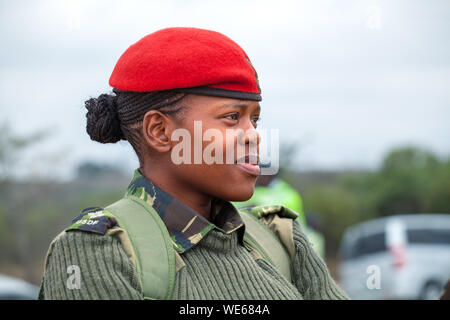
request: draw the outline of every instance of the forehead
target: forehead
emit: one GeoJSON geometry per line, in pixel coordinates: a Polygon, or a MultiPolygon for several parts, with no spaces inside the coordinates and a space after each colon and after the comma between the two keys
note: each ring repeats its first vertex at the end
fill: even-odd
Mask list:
{"type": "Polygon", "coordinates": [[[239,109],[244,110],[248,109],[252,111],[260,111],[261,107],[258,101],[218,97],[192,94],[186,99],[186,103],[190,106],[192,111],[201,113],[204,112],[210,112],[223,111],[229,109],[239,109]]]}

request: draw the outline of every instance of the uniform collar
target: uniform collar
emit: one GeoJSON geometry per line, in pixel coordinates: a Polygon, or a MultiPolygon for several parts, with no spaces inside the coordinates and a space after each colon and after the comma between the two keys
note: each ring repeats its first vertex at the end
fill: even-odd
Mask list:
{"type": "Polygon", "coordinates": [[[239,241],[243,243],[244,225],[239,215],[237,209],[229,202],[214,197],[211,209],[211,222],[183,203],[159,188],[148,179],[141,173],[140,169],[135,169],[134,176],[127,189],[127,195],[132,196],[136,196],[150,204],[156,211],[161,218],[168,230],[174,247],[177,252],[182,253],[188,250],[194,246],[212,229],[216,229],[226,234],[237,231],[239,236],[239,241]]]}

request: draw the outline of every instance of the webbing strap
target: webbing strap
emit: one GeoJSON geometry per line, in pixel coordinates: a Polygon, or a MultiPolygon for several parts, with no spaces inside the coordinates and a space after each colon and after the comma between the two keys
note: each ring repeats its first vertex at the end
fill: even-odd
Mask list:
{"type": "Polygon", "coordinates": [[[132,245],[136,258],[136,267],[143,291],[145,299],[171,299],[174,285],[175,275],[175,255],[172,243],[168,232],[162,220],[154,209],[144,201],[134,196],[127,196],[105,208],[116,217],[119,225],[125,230],[132,245]]]}
{"type": "Polygon", "coordinates": [[[287,251],[272,231],[255,217],[249,213],[242,211],[238,211],[245,225],[245,229],[244,242],[261,254],[263,258],[273,265],[290,283],[291,281],[291,267],[292,265],[291,260],[287,251]]]}
{"type": "MultiPolygon", "coordinates": [[[[156,211],[148,203],[134,196],[127,196],[105,208],[109,212],[116,218],[120,227],[124,229],[132,245],[136,260],[136,266],[145,299],[171,299],[175,280],[175,253],[170,236],[166,227],[156,211]]],[[[287,280],[291,282],[291,263],[289,255],[274,233],[254,216],[244,211],[238,211],[245,225],[245,231],[244,240],[247,245],[259,252],[264,259],[275,267],[287,280]]]]}

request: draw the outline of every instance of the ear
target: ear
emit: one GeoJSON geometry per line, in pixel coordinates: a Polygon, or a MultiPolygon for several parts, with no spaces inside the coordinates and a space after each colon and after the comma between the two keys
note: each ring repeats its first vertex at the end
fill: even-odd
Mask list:
{"type": "Polygon", "coordinates": [[[172,131],[173,125],[172,120],[161,112],[157,110],[150,110],[144,115],[143,122],[143,135],[146,142],[151,148],[161,153],[170,151],[172,147],[170,139],[172,131]]]}

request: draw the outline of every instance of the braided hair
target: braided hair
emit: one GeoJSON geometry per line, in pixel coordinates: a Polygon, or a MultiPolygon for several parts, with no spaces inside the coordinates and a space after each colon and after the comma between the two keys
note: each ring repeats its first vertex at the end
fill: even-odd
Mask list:
{"type": "Polygon", "coordinates": [[[84,102],[87,110],[86,118],[87,118],[86,130],[92,140],[102,143],[114,143],[121,140],[126,140],[131,144],[137,155],[141,166],[143,166],[142,125],[145,113],[151,110],[158,110],[164,114],[173,115],[177,116],[184,107],[178,104],[189,94],[172,90],[149,92],[126,92],[113,89],[114,94],[102,94],[97,98],[92,98],[84,102]]]}

